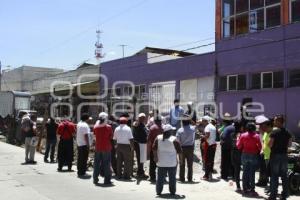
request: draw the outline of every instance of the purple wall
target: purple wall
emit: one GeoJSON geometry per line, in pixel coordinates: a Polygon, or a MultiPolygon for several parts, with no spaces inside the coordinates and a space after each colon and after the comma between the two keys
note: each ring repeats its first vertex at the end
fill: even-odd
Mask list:
{"type": "Polygon", "coordinates": [[[151,64],[147,64],[147,60],[146,55],[142,55],[125,58],[123,63],[114,64],[114,61],[101,64],[101,73],[105,75],[109,78],[109,87],[111,87],[114,82],[122,80],[127,81],[131,81],[135,84],[148,84],[156,82],[172,81],[173,80],[177,81],[176,87],[179,91],[178,81],[181,80],[200,77],[211,76],[214,74],[214,66],[215,60],[214,53],[209,53],[207,54],[191,56],[174,60],[167,61],[156,63],[151,64]],[[143,60],[144,61],[139,63],[133,62],[129,62],[128,59],[135,59],[143,60]]]}
{"type": "MultiPolygon", "coordinates": [[[[234,74],[249,74],[255,72],[272,71],[281,70],[285,71],[285,85],[287,87],[288,69],[300,69],[300,23],[296,23],[281,27],[250,34],[232,39],[227,39],[220,41],[216,45],[216,52],[201,55],[197,55],[174,60],[167,61],[151,64],[147,64],[147,54],[140,55],[103,63],[101,66],[101,74],[108,76],[109,88],[117,80],[132,81],[135,85],[144,84],[148,85],[155,82],[176,81],[176,91],[179,92],[180,80],[197,78],[214,75],[215,61],[217,59],[219,76],[234,74]]],[[[288,128],[300,137],[300,129],[298,126],[300,119],[300,112],[298,111],[300,106],[300,87],[295,88],[262,90],[250,90],[234,92],[216,92],[216,99],[217,103],[223,102],[224,112],[229,112],[233,114],[237,113],[237,103],[242,101],[243,98],[250,98],[265,105],[265,115],[271,117],[277,114],[286,114],[288,128]]]]}
{"type": "MultiPolygon", "coordinates": [[[[287,86],[289,69],[300,69],[300,23],[296,23],[281,27],[263,31],[258,33],[248,34],[238,38],[225,40],[218,42],[216,46],[217,54],[219,76],[234,74],[249,74],[255,72],[272,71],[281,70],[285,71],[285,86],[287,86]]],[[[262,102],[265,106],[265,115],[271,117],[277,114],[285,114],[287,117],[287,126],[292,132],[300,137],[300,127],[298,126],[300,119],[300,112],[296,109],[300,107],[300,87],[290,88],[263,90],[250,90],[234,92],[216,92],[217,103],[223,102],[224,106],[224,112],[237,113],[236,103],[242,101],[242,99],[248,97],[253,98],[253,101],[262,102]]]]}

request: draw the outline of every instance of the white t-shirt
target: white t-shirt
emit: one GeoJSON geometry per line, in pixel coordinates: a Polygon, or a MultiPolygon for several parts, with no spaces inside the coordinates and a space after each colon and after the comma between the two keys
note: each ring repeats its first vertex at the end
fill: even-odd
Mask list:
{"type": "Polygon", "coordinates": [[[76,141],[77,139],[77,144],[78,146],[82,146],[89,145],[86,142],[85,136],[87,133],[88,137],[90,134],[90,130],[89,126],[86,122],[80,121],[77,125],[77,136],[76,141]]]}
{"type": "Polygon", "coordinates": [[[114,132],[114,136],[113,139],[117,141],[117,144],[130,144],[130,140],[134,138],[133,137],[132,131],[130,127],[124,124],[122,124],[116,128],[114,132]]]}
{"type": "Polygon", "coordinates": [[[208,139],[207,140],[208,144],[211,145],[216,144],[216,127],[210,123],[207,125],[206,126],[204,130],[204,133],[210,133],[210,135],[208,139]]]}

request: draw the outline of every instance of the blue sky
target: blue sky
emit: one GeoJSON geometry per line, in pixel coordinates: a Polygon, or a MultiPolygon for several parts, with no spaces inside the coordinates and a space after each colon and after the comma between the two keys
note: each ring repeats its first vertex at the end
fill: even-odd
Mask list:
{"type": "MultiPolygon", "coordinates": [[[[120,44],[128,45],[125,50],[126,57],[132,55],[146,46],[165,48],[175,47],[174,49],[182,50],[212,42],[214,37],[214,0],[25,0],[0,0],[0,58],[3,66],[10,65],[15,68],[24,64],[33,66],[54,67],[61,67],[65,69],[70,69],[82,62],[94,56],[94,44],[96,40],[95,30],[100,27],[103,32],[102,41],[104,45],[105,61],[123,57],[120,44]],[[198,42],[186,45],[180,45],[198,41],[198,42]],[[211,39],[200,42],[198,40],[211,39]]],[[[193,52],[199,53],[212,49],[200,48],[193,52]]]]}

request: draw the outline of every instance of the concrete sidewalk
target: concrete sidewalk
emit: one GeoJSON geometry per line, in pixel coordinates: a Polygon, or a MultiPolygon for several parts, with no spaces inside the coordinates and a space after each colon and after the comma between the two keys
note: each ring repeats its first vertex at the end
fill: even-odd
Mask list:
{"type": "MultiPolygon", "coordinates": [[[[91,179],[79,179],[75,172],[71,173],[57,173],[57,164],[44,164],[42,154],[36,154],[37,165],[21,165],[24,161],[24,149],[0,142],[0,199],[3,200],[86,200],[101,199],[126,200],[139,199],[143,200],[150,199],[157,199],[155,191],[155,185],[151,184],[147,181],[143,181],[139,183],[137,181],[131,182],[125,182],[113,180],[115,186],[111,187],[94,186],[91,179]]],[[[217,180],[214,183],[200,182],[193,184],[177,184],[177,190],[179,195],[174,198],[178,199],[216,199],[220,200],[245,199],[233,191],[236,189],[227,182],[217,180]]],[[[168,187],[166,184],[163,193],[168,193],[168,187]]],[[[195,179],[200,181],[200,174],[196,174],[195,179]]],[[[299,198],[300,197],[291,197],[290,200],[299,198]]],[[[162,198],[172,198],[167,195],[162,198]]],[[[263,194],[261,188],[258,193],[263,194]]],[[[100,179],[100,183],[104,180],[100,179]]],[[[87,173],[92,174],[92,172],[87,173]]]]}

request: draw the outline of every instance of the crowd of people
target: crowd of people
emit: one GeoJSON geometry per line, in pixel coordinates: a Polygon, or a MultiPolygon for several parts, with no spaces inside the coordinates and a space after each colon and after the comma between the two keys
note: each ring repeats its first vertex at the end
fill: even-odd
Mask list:
{"type": "MultiPolygon", "coordinates": [[[[90,116],[83,113],[79,122],[75,124],[69,120],[64,120],[57,124],[53,118],[46,123],[47,137],[44,160],[47,164],[50,152],[50,163],[56,162],[55,158],[57,135],[59,139],[57,154],[58,171],[62,171],[64,166],[68,167],[68,171],[72,171],[72,165],[74,157],[74,137],[77,145],[77,177],[87,176],[89,150],[94,145],[93,183],[98,185],[100,176],[104,178],[104,185],[111,185],[112,172],[117,179],[131,180],[134,176],[138,179],[147,179],[156,184],[156,195],[161,195],[166,178],[168,178],[170,194],[176,195],[176,183],[177,169],[179,165],[179,181],[191,183],[194,181],[193,174],[193,167],[196,141],[199,137],[204,175],[201,180],[208,181],[213,180],[215,156],[218,138],[220,139],[221,151],[221,179],[227,180],[234,179],[237,191],[244,195],[254,197],[258,196],[255,190],[255,185],[265,187],[270,199],[276,199],[278,190],[278,178],[282,179],[282,190],[281,199],[286,199],[288,195],[287,170],[288,164],[287,158],[288,148],[292,141],[292,136],[284,127],[284,117],[280,114],[271,119],[261,115],[256,117],[253,121],[242,120],[233,120],[228,112],[217,126],[217,121],[208,115],[198,119],[192,103],[188,103],[186,112],[180,105],[179,100],[175,100],[168,117],[161,116],[158,110],[154,110],[147,116],[143,113],[138,114],[136,121],[131,122],[126,114],[122,115],[118,120],[104,112],[100,113],[97,121],[91,129],[90,116]],[[148,176],[145,170],[145,163],[150,159],[148,176]],[[255,184],[255,174],[259,168],[259,181],[255,184]],[[136,175],[133,170],[135,160],[137,168],[136,175]],[[242,181],[240,175],[242,170],[242,181]]],[[[25,162],[29,164],[35,164],[34,156],[35,152],[35,116],[24,116],[22,122],[22,131],[25,137],[25,162]]]]}

